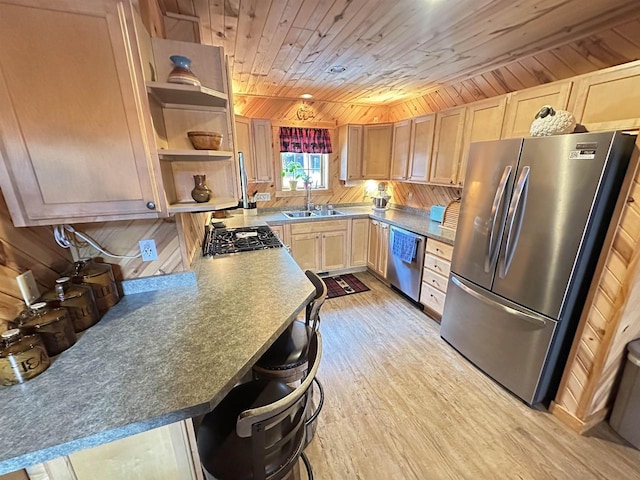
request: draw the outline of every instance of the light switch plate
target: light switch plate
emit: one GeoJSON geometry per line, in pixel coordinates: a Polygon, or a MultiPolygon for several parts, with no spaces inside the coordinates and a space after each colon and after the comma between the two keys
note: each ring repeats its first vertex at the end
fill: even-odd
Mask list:
{"type": "Polygon", "coordinates": [[[25,302],[28,307],[41,295],[32,272],[28,270],[22,274],[16,277],[17,282],[22,295],[25,302]]]}
{"type": "Polygon", "coordinates": [[[259,201],[270,201],[271,199],[270,193],[268,192],[264,192],[262,193],[256,193],[255,198],[256,202],[259,201]]]}

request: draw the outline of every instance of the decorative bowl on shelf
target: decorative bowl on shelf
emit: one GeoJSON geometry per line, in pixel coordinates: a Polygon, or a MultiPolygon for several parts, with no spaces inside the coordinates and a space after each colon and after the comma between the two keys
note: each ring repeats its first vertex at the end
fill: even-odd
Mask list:
{"type": "Polygon", "coordinates": [[[198,131],[188,131],[187,134],[193,146],[197,150],[217,150],[220,148],[222,140],[222,134],[216,132],[198,131]]]}

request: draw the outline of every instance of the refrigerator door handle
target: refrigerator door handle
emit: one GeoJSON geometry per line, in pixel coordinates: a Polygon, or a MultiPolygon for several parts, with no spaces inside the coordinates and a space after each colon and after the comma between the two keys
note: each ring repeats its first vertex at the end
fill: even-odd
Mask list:
{"type": "Polygon", "coordinates": [[[508,164],[505,168],[495,194],[492,206],[489,220],[490,228],[485,257],[484,270],[487,274],[492,270],[495,264],[499,250],[499,243],[494,241],[497,236],[495,233],[497,216],[501,209],[508,181],[512,170],[512,166],[508,164]]]}
{"type": "Polygon", "coordinates": [[[547,325],[547,319],[541,316],[536,315],[532,313],[513,308],[507,305],[495,302],[480,293],[469,287],[453,275],[450,278],[453,283],[466,293],[483,302],[511,314],[516,314],[527,321],[538,326],[543,327],[547,325]]]}
{"type": "Polygon", "coordinates": [[[521,229],[526,203],[530,170],[530,166],[525,166],[518,180],[514,195],[508,212],[507,221],[509,228],[506,239],[504,254],[502,259],[499,273],[499,277],[503,279],[507,274],[515,253],[521,229]]]}

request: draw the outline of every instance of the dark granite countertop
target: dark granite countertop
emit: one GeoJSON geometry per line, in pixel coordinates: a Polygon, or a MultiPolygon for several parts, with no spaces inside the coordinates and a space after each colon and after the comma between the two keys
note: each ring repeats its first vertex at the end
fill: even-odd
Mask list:
{"type": "Polygon", "coordinates": [[[76,345],[59,355],[48,370],[25,384],[0,388],[0,405],[4,406],[0,430],[0,474],[208,412],[226,395],[313,296],[313,286],[284,248],[197,260],[197,285],[127,295],[97,324],[82,334],[76,345]]]}

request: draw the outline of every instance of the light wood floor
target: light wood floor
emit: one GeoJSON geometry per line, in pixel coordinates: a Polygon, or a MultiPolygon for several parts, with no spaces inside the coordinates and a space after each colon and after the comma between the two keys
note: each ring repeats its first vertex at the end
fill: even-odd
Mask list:
{"type": "Polygon", "coordinates": [[[322,308],[323,357],[320,372],[326,393],[326,401],[314,440],[307,450],[317,480],[440,479],[640,479],[640,452],[624,444],[608,427],[600,428],[596,436],[580,436],[566,427],[549,413],[530,409],[501,388],[465,360],[439,337],[437,324],[369,274],[356,274],[372,291],[327,300],[322,308]]]}

